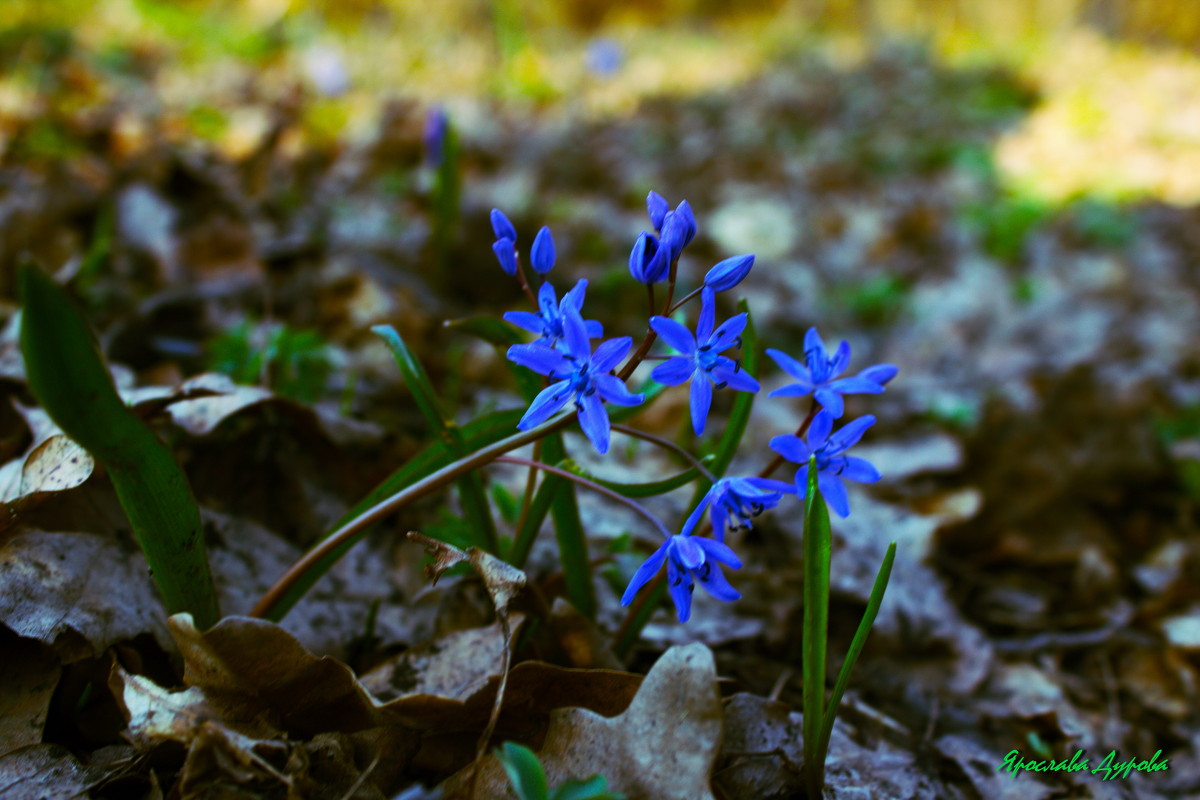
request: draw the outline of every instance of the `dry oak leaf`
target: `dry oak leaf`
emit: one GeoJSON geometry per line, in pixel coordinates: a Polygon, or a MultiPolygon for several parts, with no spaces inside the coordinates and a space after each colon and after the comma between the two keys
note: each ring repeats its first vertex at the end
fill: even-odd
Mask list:
{"type": "MultiPolygon", "coordinates": [[[[565,708],[552,712],[543,750],[538,754],[551,787],[570,779],[585,779],[599,773],[606,777],[611,791],[625,793],[630,800],[714,800],[709,784],[711,771],[720,746],[723,720],[712,653],[706,646],[696,643],[669,648],[647,675],[629,708],[621,715],[607,719],[582,708],[565,708]]],[[[507,797],[508,777],[494,756],[488,756],[479,766],[477,797],[507,797]]],[[[472,767],[467,767],[449,778],[443,786],[447,800],[468,797],[472,767]]]]}

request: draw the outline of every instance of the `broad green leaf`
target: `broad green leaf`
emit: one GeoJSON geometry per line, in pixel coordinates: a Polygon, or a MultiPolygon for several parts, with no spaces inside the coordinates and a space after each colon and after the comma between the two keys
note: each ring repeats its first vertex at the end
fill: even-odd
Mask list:
{"type": "Polygon", "coordinates": [[[590,778],[581,780],[569,780],[559,785],[551,796],[551,800],[624,800],[625,795],[618,793],[609,792],[607,788],[607,779],[601,775],[595,775],[590,778]]]}
{"type": "Polygon", "coordinates": [[[505,742],[494,754],[503,766],[516,793],[521,800],[548,800],[549,792],[546,776],[538,758],[530,749],[512,742],[505,742]]]}
{"type": "Polygon", "coordinates": [[[122,403],[86,322],[62,289],[42,271],[29,265],[21,267],[19,278],[23,307],[20,340],[29,386],[38,402],[62,430],[104,465],[170,614],[189,611],[200,628],[212,627],[220,615],[206,557],[200,513],[186,477],[165,445],[122,403]]]}
{"type": "Polygon", "coordinates": [[[803,683],[803,729],[806,784],[811,797],[820,797],[824,778],[824,761],[818,754],[823,724],[830,574],[831,534],[826,504],[818,489],[816,456],[809,460],[806,496],[804,543],[804,601],[802,655],[803,683]]]}

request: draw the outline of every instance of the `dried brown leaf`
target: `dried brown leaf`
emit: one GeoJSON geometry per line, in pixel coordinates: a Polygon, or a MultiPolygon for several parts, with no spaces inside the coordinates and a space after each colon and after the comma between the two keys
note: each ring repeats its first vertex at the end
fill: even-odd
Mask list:
{"type": "Polygon", "coordinates": [[[408,538],[423,545],[428,553],[434,557],[435,562],[426,568],[433,584],[447,570],[460,563],[470,563],[480,575],[498,613],[503,615],[511,601],[526,584],[526,577],[523,572],[490,554],[475,547],[469,548],[465,551],[444,542],[426,537],[416,531],[408,532],[408,538]]]}
{"type": "MultiPolygon", "coordinates": [[[[650,672],[626,712],[608,719],[581,708],[567,708],[552,712],[544,746],[539,755],[551,787],[569,779],[583,779],[599,773],[607,777],[610,789],[637,798],[661,800],[712,800],[708,779],[721,741],[722,715],[712,654],[704,645],[694,644],[668,649],[650,672]]],[[[495,756],[489,756],[479,764],[479,797],[505,797],[509,781],[495,756]]],[[[466,797],[472,769],[467,767],[447,780],[444,786],[447,799],[466,797]]]]}
{"type": "Polygon", "coordinates": [[[22,747],[40,743],[51,699],[61,673],[59,661],[51,648],[41,642],[21,638],[6,630],[0,629],[0,651],[5,654],[0,660],[0,755],[22,747]]]}

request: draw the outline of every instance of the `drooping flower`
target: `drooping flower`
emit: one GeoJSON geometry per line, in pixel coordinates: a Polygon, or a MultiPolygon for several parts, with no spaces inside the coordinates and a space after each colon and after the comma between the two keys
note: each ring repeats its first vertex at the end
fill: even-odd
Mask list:
{"type": "Polygon", "coordinates": [[[747,323],[747,313],[733,316],[714,331],[715,315],[715,294],[706,289],[702,293],[702,306],[695,336],[679,322],[660,316],[650,318],[650,326],[669,346],[682,355],[673,357],[656,366],[650,375],[654,380],[668,386],[675,386],[691,380],[690,395],[690,408],[695,434],[703,434],[711,404],[713,389],[730,388],[741,391],[758,392],[759,384],[734,361],[719,354],[738,343],[738,338],[747,323]]]}
{"type": "Polygon", "coordinates": [[[514,345],[507,352],[509,359],[551,379],[555,382],[538,394],[518,424],[519,430],[528,430],[543,423],[566,405],[569,401],[574,400],[582,429],[599,454],[605,454],[609,446],[611,426],[603,401],[628,406],[637,405],[644,401],[644,394],[630,393],[622,380],[610,372],[622,360],[632,345],[631,337],[621,337],[603,342],[592,352],[586,326],[574,304],[564,302],[558,308],[563,330],[563,337],[557,349],[538,343],[514,345]]]}
{"type": "Polygon", "coordinates": [[[690,534],[710,507],[713,536],[723,543],[726,530],[735,530],[753,527],[751,519],[763,511],[777,506],[783,495],[796,493],[791,483],[758,477],[726,477],[717,480],[685,521],[681,532],[685,535],[690,534]]]}
{"type": "Polygon", "coordinates": [[[755,258],[754,254],[747,254],[726,259],[718,263],[708,271],[704,279],[704,285],[716,292],[725,291],[738,285],[749,273],[753,266],[755,258]]]}
{"type": "Polygon", "coordinates": [[[818,488],[833,510],[844,519],[849,513],[848,497],[842,478],[864,483],[872,483],[880,480],[880,473],[871,463],[861,458],[844,455],[845,451],[858,442],[865,431],[876,422],[876,417],[869,415],[851,421],[835,433],[831,433],[834,418],[828,409],[822,409],[814,418],[807,434],[807,442],[792,434],[777,436],[770,441],[770,448],[786,459],[801,465],[795,476],[796,493],[802,500],[806,497],[810,455],[816,457],[818,488]]]}
{"type": "Polygon", "coordinates": [[[843,394],[876,394],[884,392],[884,387],[898,372],[898,368],[890,364],[882,364],[869,367],[854,377],[837,378],[848,366],[851,351],[848,342],[843,341],[834,355],[829,355],[815,327],[809,329],[805,337],[805,365],[777,349],[769,349],[765,352],[787,373],[797,382],[774,390],[769,396],[781,396],[802,397],[812,393],[818,403],[836,419],[844,414],[843,394]]]}
{"type": "Polygon", "coordinates": [[[653,284],[663,280],[668,276],[669,264],[666,259],[666,251],[659,246],[659,240],[652,234],[642,232],[639,236],[630,255],[629,266],[631,275],[640,282],[646,284],[653,284]]]}
{"type": "Polygon", "coordinates": [[[721,563],[737,570],[742,564],[733,551],[724,543],[708,538],[680,534],[672,536],[649,557],[636,571],[621,599],[622,606],[628,606],[641,588],[657,574],[665,561],[668,574],[668,590],[676,607],[679,622],[686,622],[690,617],[692,593],[696,579],[714,597],[723,601],[740,600],[741,594],[730,585],[721,570],[721,563]]]}
{"type": "Polygon", "coordinates": [[[553,268],[556,257],[556,253],[552,235],[548,226],[543,226],[536,236],[530,251],[530,264],[534,271],[543,275],[547,273],[553,268]]]}

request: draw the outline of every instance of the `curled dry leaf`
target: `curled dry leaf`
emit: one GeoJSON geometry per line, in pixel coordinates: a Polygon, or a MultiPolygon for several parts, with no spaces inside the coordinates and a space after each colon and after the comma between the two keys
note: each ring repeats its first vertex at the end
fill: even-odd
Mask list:
{"type": "Polygon", "coordinates": [[[505,614],[509,603],[526,584],[526,577],[523,572],[486,552],[472,546],[465,551],[444,542],[426,537],[416,531],[408,532],[408,538],[425,546],[427,552],[434,557],[435,562],[427,567],[427,572],[434,583],[447,570],[460,563],[470,563],[480,575],[499,615],[505,614]]]}
{"type": "MultiPolygon", "coordinates": [[[[636,798],[654,798],[658,800],[712,800],[709,778],[721,739],[722,716],[712,652],[699,643],[668,649],[651,670],[626,712],[609,719],[579,707],[553,711],[543,747],[539,755],[551,787],[570,779],[584,779],[599,773],[607,777],[609,789],[636,798]]],[[[504,769],[492,755],[479,764],[478,797],[505,797],[508,783],[504,769]]],[[[444,786],[447,799],[466,798],[472,770],[467,767],[447,780],[444,786]]]]}
{"type": "Polygon", "coordinates": [[[219,718],[218,713],[208,704],[202,691],[193,687],[172,693],[142,675],[130,675],[115,662],[109,680],[109,687],[128,723],[126,734],[139,748],[146,749],[165,741],[173,741],[188,745],[195,737],[200,726],[219,718]]]}

